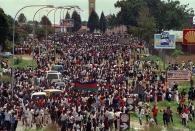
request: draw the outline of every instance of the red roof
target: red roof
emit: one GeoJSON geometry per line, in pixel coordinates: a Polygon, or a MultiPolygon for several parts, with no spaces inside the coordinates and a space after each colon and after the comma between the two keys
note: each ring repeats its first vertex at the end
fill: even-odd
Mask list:
{"type": "Polygon", "coordinates": [[[52,27],[55,27],[60,28],[60,25],[58,24],[52,24],[52,27]]]}

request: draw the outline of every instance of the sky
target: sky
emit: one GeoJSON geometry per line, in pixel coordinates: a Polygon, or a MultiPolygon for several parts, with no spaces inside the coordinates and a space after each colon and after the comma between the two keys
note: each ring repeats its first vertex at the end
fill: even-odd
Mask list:
{"type": "MultiPolygon", "coordinates": [[[[88,0],[0,0],[0,7],[3,8],[4,12],[14,17],[17,11],[23,7],[29,5],[54,5],[55,7],[62,6],[73,5],[77,5],[84,11],[79,11],[82,21],[86,20],[87,22],[88,18],[88,0]]],[[[116,13],[121,10],[119,9],[114,7],[114,3],[115,3],[119,0],[96,0],[96,11],[100,17],[101,12],[103,11],[105,15],[105,16],[111,14],[116,13]]],[[[27,8],[21,11],[27,18],[27,20],[32,20],[34,13],[40,8],[30,7],[32,8],[27,8]]],[[[195,0],[180,0],[181,4],[189,4],[189,7],[194,9],[195,11],[195,0]]],[[[39,12],[35,17],[36,20],[40,21],[40,20],[43,15],[47,15],[47,12],[52,9],[44,9],[40,11],[39,12]]],[[[56,13],[56,23],[59,22],[60,18],[60,11],[59,9],[56,13]]],[[[53,24],[54,19],[53,14],[54,11],[49,14],[49,18],[53,24]]],[[[63,12],[64,12],[65,15],[67,11],[62,11],[61,16],[63,16],[63,12]]]]}

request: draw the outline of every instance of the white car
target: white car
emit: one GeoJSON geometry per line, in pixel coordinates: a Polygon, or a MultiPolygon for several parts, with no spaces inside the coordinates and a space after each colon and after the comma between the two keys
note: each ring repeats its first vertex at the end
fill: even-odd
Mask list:
{"type": "Polygon", "coordinates": [[[51,80],[51,83],[60,82],[62,80],[62,76],[60,72],[56,71],[47,71],[46,74],[46,79],[51,80]]]}

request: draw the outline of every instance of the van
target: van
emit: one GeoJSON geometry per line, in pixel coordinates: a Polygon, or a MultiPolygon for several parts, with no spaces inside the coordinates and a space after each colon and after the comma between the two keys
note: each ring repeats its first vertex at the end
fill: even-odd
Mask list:
{"type": "Polygon", "coordinates": [[[54,89],[47,89],[43,91],[46,93],[47,97],[53,96],[57,96],[62,93],[62,90],[54,89]]]}
{"type": "Polygon", "coordinates": [[[36,99],[37,98],[41,99],[42,98],[46,98],[46,93],[44,92],[36,92],[31,95],[31,99],[36,99]]]}
{"type": "Polygon", "coordinates": [[[60,82],[62,78],[62,77],[61,73],[57,71],[47,71],[46,74],[46,79],[51,81],[51,83],[60,82]]]}

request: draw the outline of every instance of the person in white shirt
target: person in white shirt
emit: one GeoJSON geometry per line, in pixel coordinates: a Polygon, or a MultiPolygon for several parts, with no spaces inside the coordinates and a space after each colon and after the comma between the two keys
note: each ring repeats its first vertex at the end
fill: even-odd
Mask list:
{"type": "Polygon", "coordinates": [[[112,130],[113,125],[114,121],[114,113],[111,109],[108,114],[108,119],[111,130],[112,130]]]}
{"type": "Polygon", "coordinates": [[[81,127],[83,119],[83,114],[82,116],[80,111],[77,116],[75,118],[76,121],[80,126],[81,127]]]}
{"type": "Polygon", "coordinates": [[[141,108],[143,107],[138,107],[137,113],[139,118],[139,122],[141,126],[142,124],[142,120],[144,112],[145,111],[141,108]]]}
{"type": "Polygon", "coordinates": [[[68,117],[65,111],[61,114],[60,118],[61,122],[61,127],[62,125],[61,129],[62,128],[61,130],[66,130],[67,120],[68,118],[66,117],[68,117]]]}
{"type": "Polygon", "coordinates": [[[11,126],[10,121],[11,113],[7,108],[4,114],[5,116],[5,121],[7,131],[8,129],[9,131],[11,126]]]}
{"type": "Polygon", "coordinates": [[[81,127],[79,123],[75,121],[74,120],[73,129],[76,131],[81,131],[81,127]]]}
{"type": "Polygon", "coordinates": [[[105,126],[102,120],[101,119],[98,125],[99,130],[102,131],[103,131],[105,126]]]}

